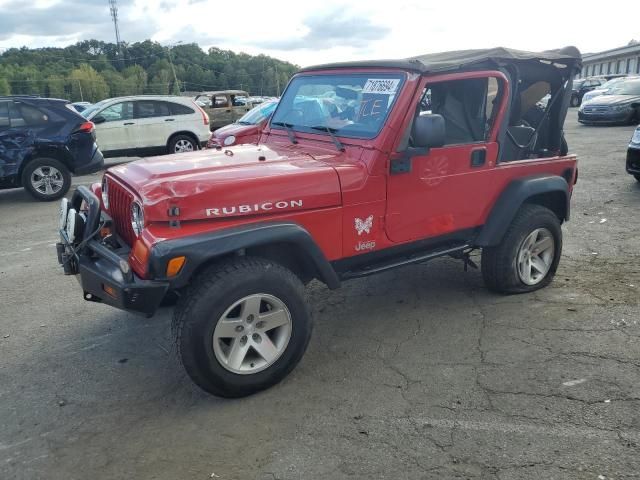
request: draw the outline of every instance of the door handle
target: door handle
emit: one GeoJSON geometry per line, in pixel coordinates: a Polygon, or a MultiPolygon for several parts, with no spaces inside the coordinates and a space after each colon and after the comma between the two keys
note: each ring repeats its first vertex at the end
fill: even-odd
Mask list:
{"type": "Polygon", "coordinates": [[[132,122],[127,122],[129,123],[124,123],[125,126],[129,125],[133,125],[136,123],[132,122]]]}
{"type": "Polygon", "coordinates": [[[172,122],[176,120],[172,118],[171,118],[167,119],[165,119],[165,122],[172,122]]]}
{"type": "Polygon", "coordinates": [[[481,149],[476,149],[471,152],[471,167],[478,167],[483,166],[486,162],[486,149],[484,148],[479,148],[481,149]]]}
{"type": "Polygon", "coordinates": [[[227,109],[226,112],[231,112],[231,109],[227,109]]]}

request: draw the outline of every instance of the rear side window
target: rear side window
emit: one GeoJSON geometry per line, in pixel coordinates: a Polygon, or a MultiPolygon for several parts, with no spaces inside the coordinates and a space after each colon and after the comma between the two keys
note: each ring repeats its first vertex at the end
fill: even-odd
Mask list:
{"type": "Polygon", "coordinates": [[[171,103],[167,104],[170,106],[172,116],[173,115],[186,115],[195,113],[196,112],[192,109],[184,105],[175,103],[171,103]]]}
{"type": "Polygon", "coordinates": [[[9,115],[9,102],[0,102],[0,128],[5,128],[10,126],[9,115]]]}
{"type": "Polygon", "coordinates": [[[212,107],[214,108],[218,108],[227,107],[229,103],[227,97],[223,96],[217,96],[213,97],[213,102],[212,107]]]}
{"type": "Polygon", "coordinates": [[[140,101],[136,102],[136,118],[143,118],[164,117],[172,115],[171,110],[171,106],[168,102],[158,101],[140,101]]]}
{"type": "Polygon", "coordinates": [[[10,124],[11,128],[28,126],[29,127],[40,126],[47,124],[49,120],[48,115],[36,108],[32,106],[20,103],[12,103],[9,107],[9,112],[10,124]]]}

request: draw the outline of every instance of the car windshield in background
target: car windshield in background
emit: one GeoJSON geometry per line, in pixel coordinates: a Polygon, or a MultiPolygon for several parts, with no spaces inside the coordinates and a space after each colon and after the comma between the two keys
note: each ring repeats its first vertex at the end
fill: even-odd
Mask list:
{"type": "Polygon", "coordinates": [[[614,86],[610,92],[611,95],[640,95],[640,80],[635,81],[628,81],[618,85],[614,86]]]}
{"type": "Polygon", "coordinates": [[[333,75],[303,75],[293,79],[281,99],[272,119],[272,124],[277,128],[282,128],[282,123],[298,131],[313,133],[321,133],[323,128],[329,128],[338,136],[370,139],[377,136],[385,121],[402,87],[404,76],[396,75],[369,73],[371,74],[333,75]]]}
{"type": "Polygon", "coordinates": [[[576,90],[580,88],[582,88],[581,87],[585,81],[586,80],[575,80],[572,85],[572,87],[575,91],[576,90]]]}
{"type": "Polygon", "coordinates": [[[248,112],[237,121],[237,123],[245,125],[255,125],[260,123],[270,116],[273,112],[277,106],[277,102],[265,102],[254,108],[248,112]]]}
{"type": "Polygon", "coordinates": [[[87,108],[81,112],[79,113],[86,118],[88,118],[94,113],[102,108],[109,100],[110,99],[108,99],[97,103],[87,108]]]}

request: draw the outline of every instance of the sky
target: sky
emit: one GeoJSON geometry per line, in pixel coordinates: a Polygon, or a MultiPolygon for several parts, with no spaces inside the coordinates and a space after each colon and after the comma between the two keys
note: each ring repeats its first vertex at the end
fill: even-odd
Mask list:
{"type": "MultiPolygon", "coordinates": [[[[378,58],[400,58],[440,51],[501,46],[536,51],[574,45],[584,53],[600,51],[625,45],[632,39],[640,40],[640,23],[635,15],[618,15],[619,9],[633,11],[635,0],[618,0],[615,9],[588,7],[578,1],[538,0],[531,2],[460,0],[436,1],[420,0],[260,0],[229,1],[219,0],[118,0],[121,39],[128,43],[149,39],[165,44],[197,42],[205,50],[212,46],[250,54],[265,54],[303,66],[328,62],[378,58]]],[[[0,0],[0,49],[19,47],[67,46],[81,40],[93,39],[116,42],[107,0],[0,0]]]]}

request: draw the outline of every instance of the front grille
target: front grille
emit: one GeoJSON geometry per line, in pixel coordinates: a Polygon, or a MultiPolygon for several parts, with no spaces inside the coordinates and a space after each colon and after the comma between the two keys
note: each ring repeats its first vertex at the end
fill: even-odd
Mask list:
{"type": "Polygon", "coordinates": [[[109,214],[113,220],[116,231],[129,246],[132,246],[135,240],[135,236],[131,224],[131,207],[134,197],[127,189],[111,177],[107,177],[108,186],[109,208],[109,214]]]}
{"type": "Polygon", "coordinates": [[[595,105],[597,106],[584,106],[583,112],[586,113],[608,113],[609,111],[609,107],[607,106],[599,106],[595,105]]]}

